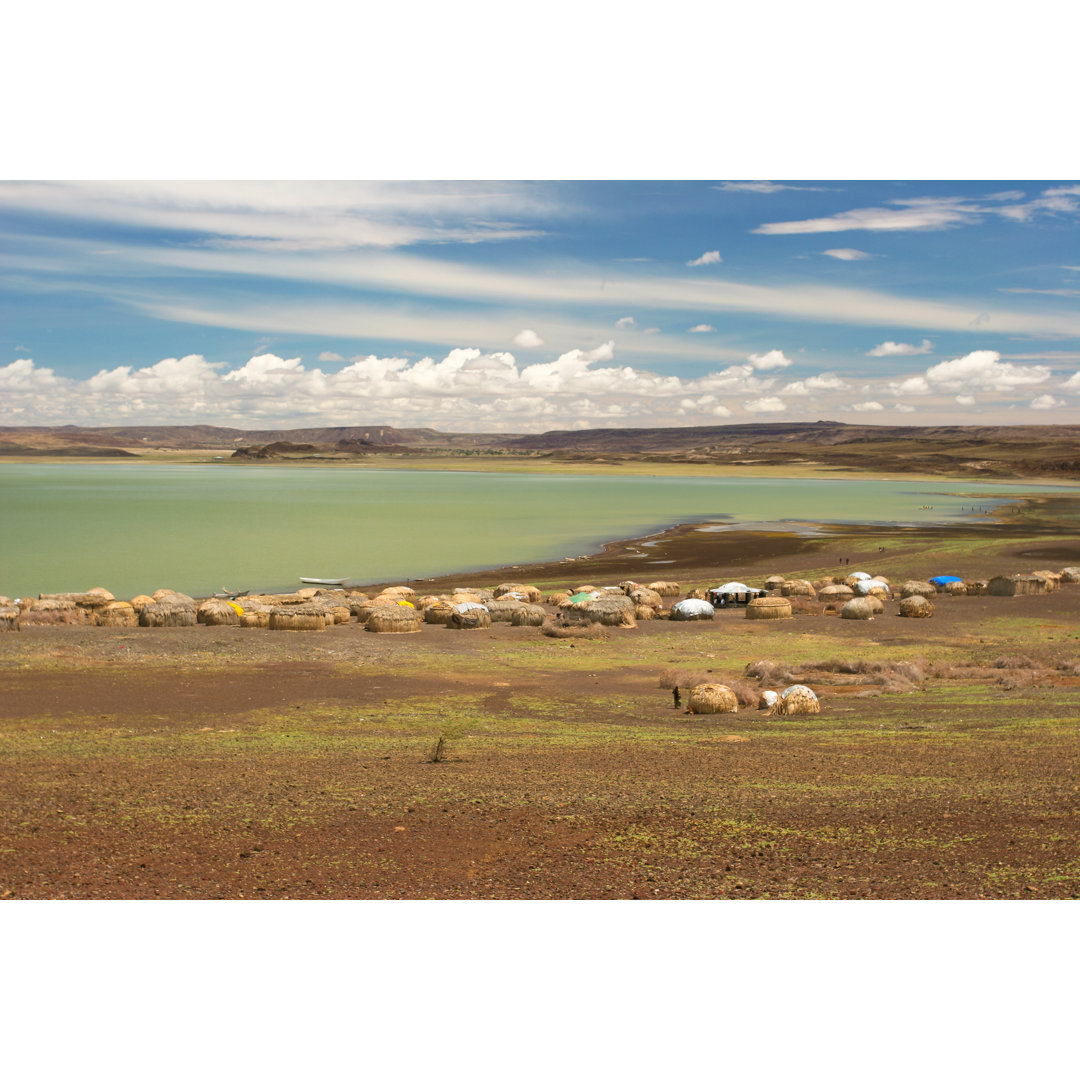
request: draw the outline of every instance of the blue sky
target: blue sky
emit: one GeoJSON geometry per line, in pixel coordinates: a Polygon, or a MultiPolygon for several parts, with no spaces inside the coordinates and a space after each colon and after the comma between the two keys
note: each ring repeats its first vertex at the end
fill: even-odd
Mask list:
{"type": "Polygon", "coordinates": [[[1080,396],[1080,183],[1070,180],[969,182],[716,180],[563,182],[7,182],[0,184],[0,424],[220,423],[239,427],[379,423],[466,431],[827,419],[887,424],[1077,422],[1080,396]]]}

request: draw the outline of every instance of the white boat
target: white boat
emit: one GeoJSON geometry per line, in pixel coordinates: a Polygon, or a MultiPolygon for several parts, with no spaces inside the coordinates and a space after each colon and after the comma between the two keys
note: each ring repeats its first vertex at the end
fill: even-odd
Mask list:
{"type": "Polygon", "coordinates": [[[342,586],[346,582],[347,578],[328,579],[312,577],[302,577],[299,579],[303,584],[330,586],[342,586]]]}

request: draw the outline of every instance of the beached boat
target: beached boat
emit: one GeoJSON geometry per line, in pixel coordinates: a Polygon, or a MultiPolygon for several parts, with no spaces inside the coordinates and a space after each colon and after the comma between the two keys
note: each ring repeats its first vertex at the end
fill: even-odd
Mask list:
{"type": "Polygon", "coordinates": [[[302,577],[298,580],[305,584],[312,585],[335,586],[341,586],[346,582],[347,578],[339,578],[331,579],[311,577],[302,577]]]}

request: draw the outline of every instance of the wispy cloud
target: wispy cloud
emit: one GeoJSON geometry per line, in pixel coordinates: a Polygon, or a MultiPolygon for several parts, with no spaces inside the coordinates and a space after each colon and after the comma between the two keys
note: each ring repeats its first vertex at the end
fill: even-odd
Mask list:
{"type": "Polygon", "coordinates": [[[689,333],[709,333],[715,331],[715,327],[709,324],[702,323],[691,327],[688,330],[689,333]]]}
{"type": "Polygon", "coordinates": [[[924,196],[891,200],[889,206],[853,209],[825,217],[763,224],[751,231],[765,235],[786,235],[836,232],[856,230],[873,231],[926,231],[954,228],[977,223],[991,214],[1022,223],[1049,214],[1080,215],[1080,188],[1046,189],[1039,197],[1025,203],[1009,202],[1024,197],[1024,193],[1016,191],[998,193],[976,199],[953,196],[924,196]]]}
{"type": "Polygon", "coordinates": [[[742,192],[764,194],[769,194],[786,190],[823,192],[836,189],[813,186],[794,185],[762,180],[755,181],[726,181],[714,186],[715,190],[730,192],[742,192]]]}
{"type": "Polygon", "coordinates": [[[837,248],[825,250],[822,254],[843,261],[856,261],[874,258],[872,254],[853,248],[837,248]]]}

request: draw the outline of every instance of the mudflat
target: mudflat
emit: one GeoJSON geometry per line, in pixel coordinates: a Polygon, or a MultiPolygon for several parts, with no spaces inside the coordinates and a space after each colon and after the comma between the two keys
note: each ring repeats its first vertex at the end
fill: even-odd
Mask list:
{"type": "MultiPolygon", "coordinates": [[[[0,891],[5,898],[1065,898],[1080,894],[1080,587],[1066,584],[1044,596],[938,596],[930,619],[899,618],[894,602],[869,623],[811,612],[783,620],[751,621],[736,607],[707,622],[641,621],[635,629],[596,628],[587,636],[560,638],[503,623],[471,632],[426,624],[418,634],[373,634],[354,622],[314,634],[221,627],[140,629],[33,627],[0,635],[0,891]],[[734,715],[694,716],[675,706],[670,684],[705,677],[735,687],[746,703],[734,715]],[[816,715],[769,716],[749,704],[760,688],[811,685],[823,706],[816,715]]],[[[548,587],[675,579],[684,589],[775,574],[811,579],[860,569],[887,575],[894,584],[947,572],[970,578],[1080,564],[1080,542],[1070,523],[1044,504],[1041,513],[980,528],[901,530],[819,528],[798,533],[680,529],[646,540],[621,542],[585,559],[428,581],[431,591],[516,580],[548,587]]]]}

